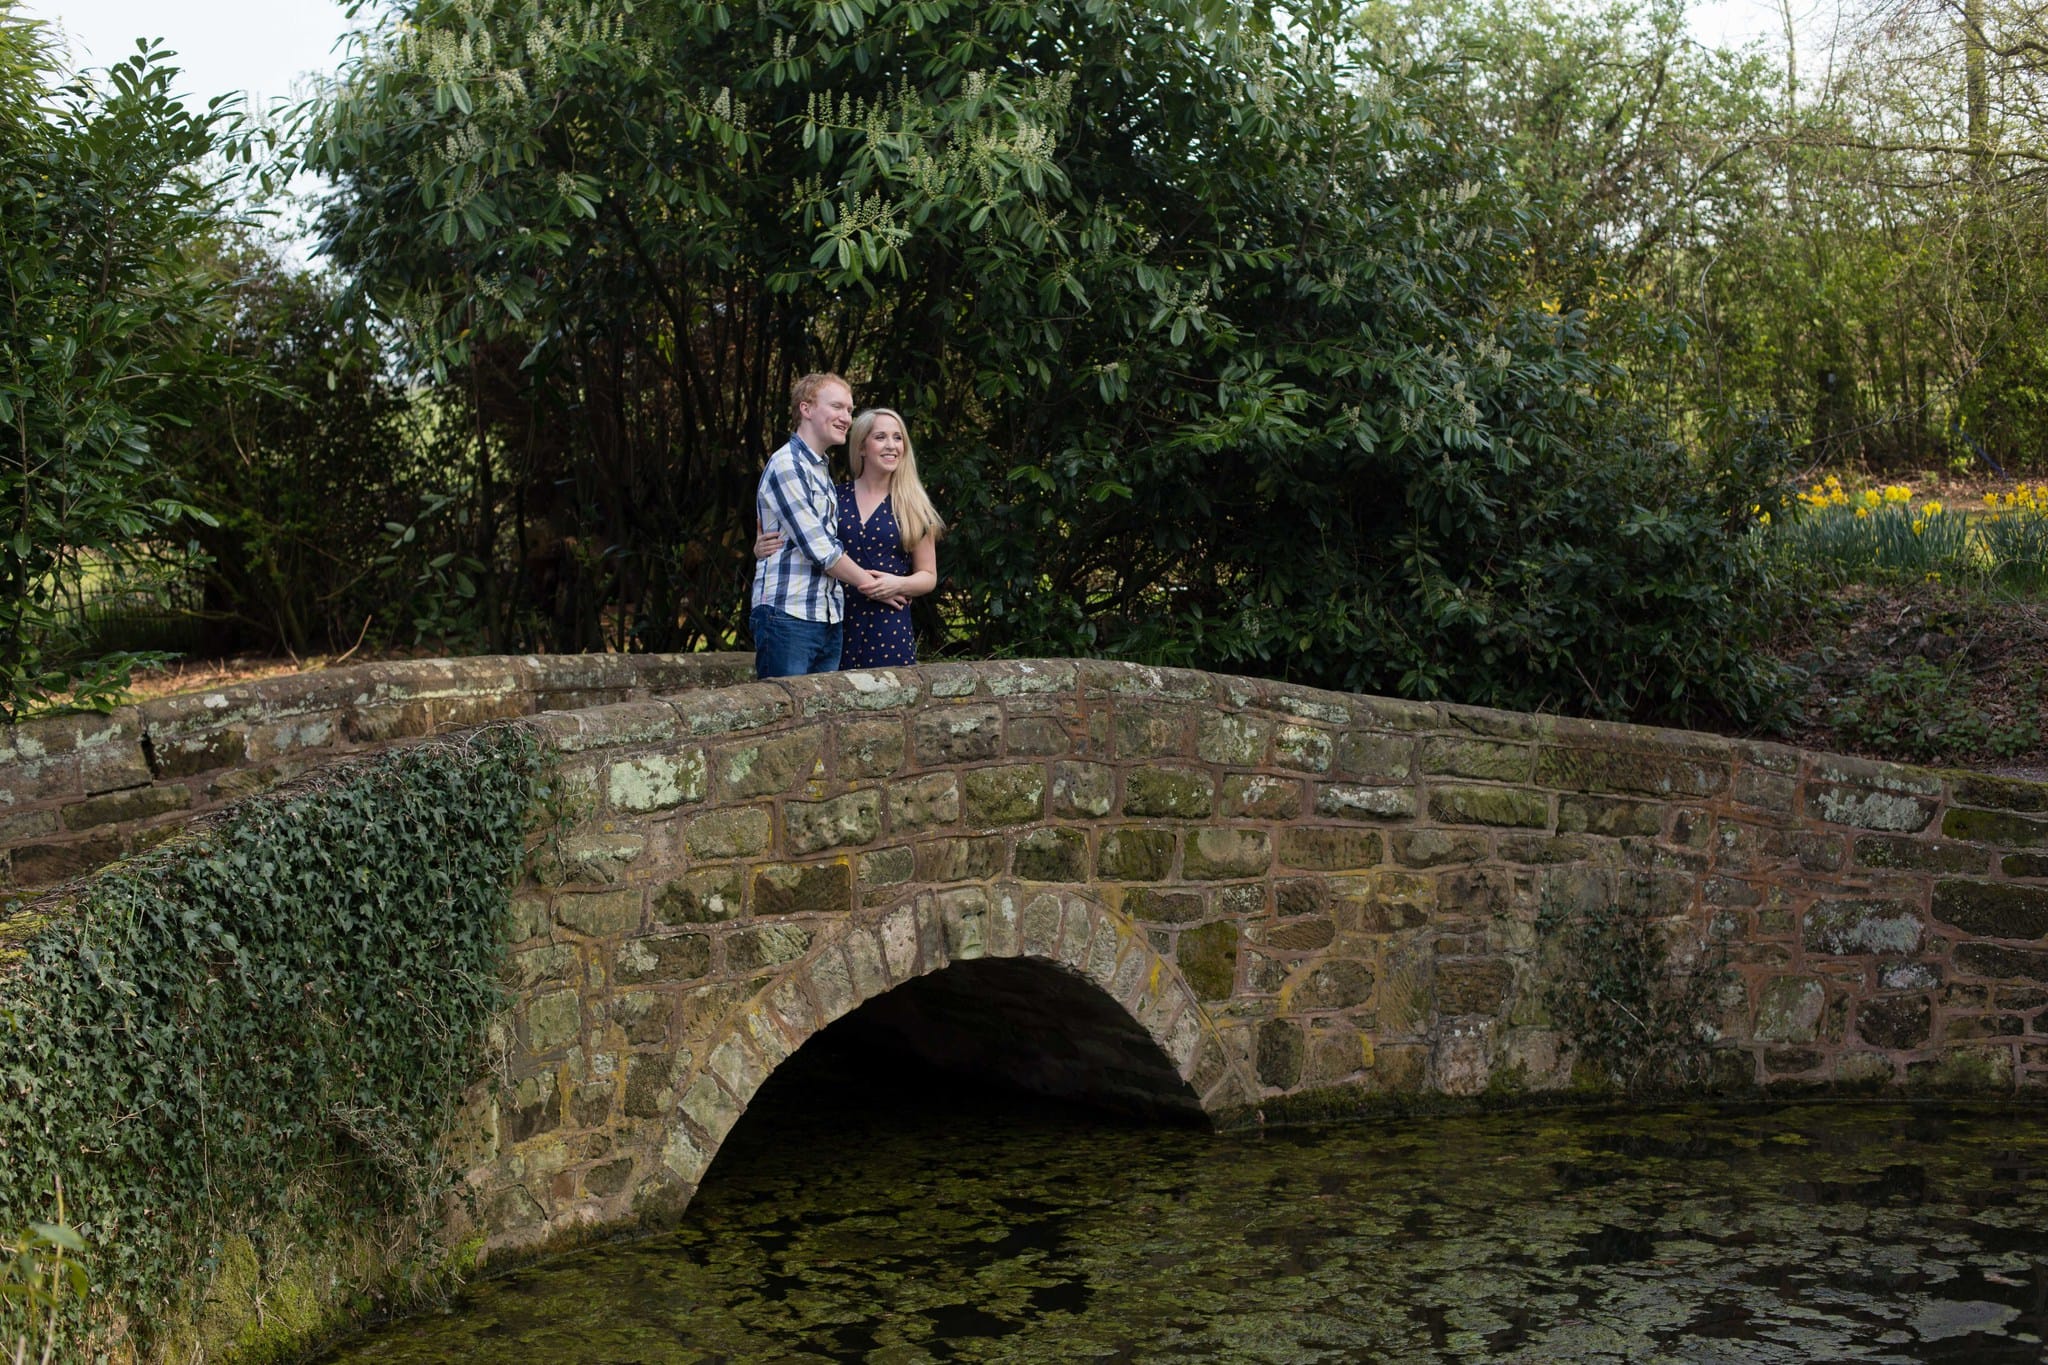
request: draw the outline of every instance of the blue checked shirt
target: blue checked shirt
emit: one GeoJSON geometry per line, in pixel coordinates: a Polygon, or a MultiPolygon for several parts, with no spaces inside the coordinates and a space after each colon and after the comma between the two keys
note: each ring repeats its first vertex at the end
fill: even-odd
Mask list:
{"type": "Polygon", "coordinates": [[[831,624],[841,621],[843,614],[843,586],[824,572],[843,554],[838,532],[838,501],[823,457],[811,450],[801,438],[793,434],[787,444],[770,455],[757,489],[757,514],[763,526],[778,526],[784,539],[781,549],[756,564],[750,605],[767,605],[801,619],[831,624]]]}

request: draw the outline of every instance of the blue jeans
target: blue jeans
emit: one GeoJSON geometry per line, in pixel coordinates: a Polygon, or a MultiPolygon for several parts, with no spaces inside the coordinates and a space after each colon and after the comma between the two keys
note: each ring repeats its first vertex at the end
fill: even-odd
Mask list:
{"type": "Polygon", "coordinates": [[[843,634],[842,624],[817,622],[796,617],[764,603],[752,608],[750,621],[755,644],[755,670],[757,678],[764,679],[836,671],[839,667],[843,634]]]}

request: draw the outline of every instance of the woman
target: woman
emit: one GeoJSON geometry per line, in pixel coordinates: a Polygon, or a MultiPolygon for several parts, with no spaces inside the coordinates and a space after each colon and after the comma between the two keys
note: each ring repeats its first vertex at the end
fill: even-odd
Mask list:
{"type": "MultiPolygon", "coordinates": [[[[877,576],[863,594],[847,593],[841,669],[862,669],[915,665],[915,642],[908,601],[936,588],[936,541],[946,530],[919,478],[912,445],[900,413],[878,407],[856,415],[847,439],[852,482],[838,484],[840,542],[854,562],[877,576]]],[[[755,557],[764,558],[781,547],[780,531],[762,533],[755,542],[755,557]]]]}

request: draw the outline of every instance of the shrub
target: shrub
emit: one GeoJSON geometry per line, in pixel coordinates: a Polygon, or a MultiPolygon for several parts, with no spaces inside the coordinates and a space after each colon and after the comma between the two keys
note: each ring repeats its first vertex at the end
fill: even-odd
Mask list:
{"type": "MultiPolygon", "coordinates": [[[[310,789],[244,803],[217,823],[92,879],[63,901],[32,906],[11,960],[0,964],[0,1228],[40,1215],[59,1182],[83,1236],[100,1299],[90,1322],[75,1314],[65,1325],[74,1340],[119,1314],[147,1337],[187,1312],[227,1234],[251,1234],[285,1212],[311,1231],[425,1223],[443,1186],[436,1144],[450,1109],[479,1071],[482,1033],[501,1000],[497,977],[509,884],[519,860],[538,775],[538,745],[525,730],[505,726],[335,771],[310,789]],[[306,1207],[307,1183],[317,1175],[317,1207],[306,1207]]],[[[19,1325],[1,1303],[0,1336],[19,1325]]]]}

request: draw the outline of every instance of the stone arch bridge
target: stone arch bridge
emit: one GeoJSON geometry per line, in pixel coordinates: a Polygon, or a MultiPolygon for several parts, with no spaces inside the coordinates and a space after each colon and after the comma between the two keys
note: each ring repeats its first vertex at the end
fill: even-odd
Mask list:
{"type": "Polygon", "coordinates": [[[1709,943],[1726,944],[1729,972],[1702,1030],[1729,1090],[2048,1092],[2048,787],[1670,731],[1330,693],[1240,678],[1088,661],[988,662],[751,683],[731,656],[700,662],[476,661],[466,665],[380,665],[259,716],[240,694],[115,714],[105,735],[14,736],[14,869],[59,863],[96,828],[116,849],[144,843],[216,791],[230,795],[326,753],[501,714],[527,714],[556,756],[568,817],[513,897],[501,1077],[470,1097],[464,1157],[490,1248],[545,1246],[672,1214],[687,1203],[755,1091],[805,1041],[856,1009],[943,1062],[994,1072],[1037,1090],[1228,1123],[1314,1110],[1571,1089],[1576,1049],[1545,1001],[1571,978],[1548,917],[1621,912],[1650,919],[1682,965],[1709,943]],[[113,771],[128,784],[93,792],[90,773],[113,771]],[[125,821],[79,822],[78,810],[127,812],[125,821]],[[438,692],[404,670],[439,668],[438,692]]]}

